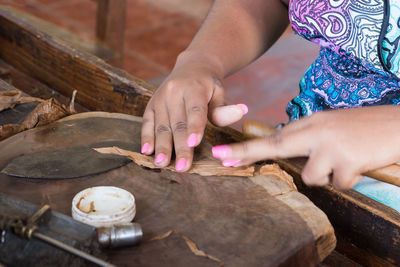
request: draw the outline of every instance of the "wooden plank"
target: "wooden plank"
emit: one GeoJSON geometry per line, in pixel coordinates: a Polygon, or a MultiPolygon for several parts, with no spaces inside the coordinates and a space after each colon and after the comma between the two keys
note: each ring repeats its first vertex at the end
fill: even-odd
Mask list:
{"type": "Polygon", "coordinates": [[[96,30],[96,34],[97,38],[115,52],[115,57],[109,63],[115,66],[123,67],[123,54],[125,33],[126,15],[126,0],[97,0],[98,4],[97,11],[96,30]]]}
{"type": "Polygon", "coordinates": [[[304,184],[301,179],[301,172],[305,162],[302,160],[295,159],[288,161],[280,161],[280,166],[294,177],[298,189],[307,196],[320,208],[325,212],[335,228],[336,234],[344,238],[338,239],[338,248],[346,248],[339,252],[344,253],[350,246],[341,241],[346,240],[350,240],[353,245],[352,249],[353,253],[347,256],[350,258],[355,257],[354,260],[366,266],[382,266],[382,262],[395,265],[400,265],[400,248],[398,245],[400,241],[400,214],[391,208],[365,196],[354,190],[339,191],[331,186],[317,187],[309,187],[304,184]]]}
{"type": "Polygon", "coordinates": [[[18,18],[10,9],[0,7],[0,58],[63,94],[69,97],[74,89],[78,90],[77,102],[92,110],[114,111],[136,115],[142,115],[154,88],[148,84],[132,76],[121,70],[112,67],[97,57],[73,48],[63,42],[44,33],[18,18]]]}
{"type": "Polygon", "coordinates": [[[61,40],[75,48],[97,56],[109,63],[115,56],[116,58],[116,53],[112,49],[108,48],[105,44],[87,39],[85,39],[75,34],[64,28],[58,26],[47,21],[41,19],[19,10],[7,7],[3,7],[12,12],[15,16],[36,28],[37,29],[51,36],[61,40]]]}
{"type": "MultiPolygon", "coordinates": [[[[23,92],[29,96],[40,98],[45,100],[47,99],[54,98],[61,103],[67,106],[69,103],[72,95],[65,96],[56,91],[35,79],[23,73],[17,69],[6,63],[0,59],[0,69],[2,69],[8,73],[8,78],[7,82],[23,92]]],[[[75,103],[75,108],[77,112],[86,112],[90,110],[77,103],[75,103]]]]}
{"type": "MultiPolygon", "coordinates": [[[[148,169],[132,163],[120,168],[101,174],[75,179],[53,181],[47,180],[33,183],[26,179],[10,177],[0,173],[0,192],[4,193],[36,203],[49,203],[55,210],[69,214],[71,209],[71,199],[79,190],[96,185],[112,185],[127,189],[135,195],[137,206],[137,222],[141,223],[146,238],[139,247],[108,251],[111,261],[119,266],[135,263],[141,266],[216,266],[222,262],[229,266],[259,266],[263,265],[276,266],[313,266],[324,259],[335,247],[335,238],[333,230],[325,214],[303,195],[296,191],[283,180],[272,176],[259,175],[250,177],[216,176],[202,176],[197,174],[179,173],[165,169],[148,169]],[[202,251],[220,260],[219,261],[197,258],[180,243],[182,239],[179,234],[157,241],[151,240],[170,231],[174,230],[193,241],[202,251]],[[153,255],[166,255],[157,257],[153,255]]],[[[128,115],[97,113],[73,115],[51,125],[26,131],[0,142],[0,170],[12,159],[22,154],[73,146],[83,146],[108,140],[135,143],[139,150],[140,122],[138,118],[124,120],[128,115]]],[[[203,156],[196,153],[199,159],[203,156]]]]}
{"type": "Polygon", "coordinates": [[[363,266],[349,259],[343,255],[339,253],[335,250],[325,259],[323,263],[319,264],[318,267],[360,267],[363,266]]]}

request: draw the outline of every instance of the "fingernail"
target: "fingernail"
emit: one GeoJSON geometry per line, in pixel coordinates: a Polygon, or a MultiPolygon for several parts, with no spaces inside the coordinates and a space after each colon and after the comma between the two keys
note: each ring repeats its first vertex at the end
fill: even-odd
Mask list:
{"type": "Polygon", "coordinates": [[[212,153],[214,157],[218,159],[225,158],[229,156],[231,152],[231,148],[229,146],[225,145],[220,145],[222,146],[216,146],[212,147],[212,153]]]}
{"type": "Polygon", "coordinates": [[[196,134],[192,134],[188,137],[187,142],[188,147],[195,147],[196,143],[197,145],[198,139],[198,138],[196,134]]]}
{"type": "Polygon", "coordinates": [[[223,166],[226,167],[231,167],[236,165],[240,163],[242,161],[238,159],[233,159],[231,160],[224,160],[222,163],[223,166]]]}
{"type": "Polygon", "coordinates": [[[150,146],[150,144],[149,143],[145,143],[145,145],[144,143],[141,149],[141,152],[142,154],[147,152],[150,146]]]}
{"type": "Polygon", "coordinates": [[[175,167],[177,171],[181,171],[185,169],[186,165],[186,160],[183,158],[182,158],[178,160],[175,167]]]}
{"type": "Polygon", "coordinates": [[[237,104],[237,106],[238,106],[242,109],[243,115],[247,114],[248,113],[248,109],[247,105],[243,104],[237,104]]]}
{"type": "Polygon", "coordinates": [[[165,154],[161,153],[157,155],[155,159],[155,163],[158,164],[159,164],[164,161],[165,157],[165,154]]]}

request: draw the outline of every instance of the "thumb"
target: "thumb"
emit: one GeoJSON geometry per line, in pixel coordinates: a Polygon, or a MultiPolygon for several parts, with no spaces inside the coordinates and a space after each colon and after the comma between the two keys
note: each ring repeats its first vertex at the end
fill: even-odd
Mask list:
{"type": "Polygon", "coordinates": [[[245,104],[229,105],[225,105],[224,101],[225,97],[225,91],[220,80],[215,78],[214,79],[214,83],[215,87],[209,105],[208,115],[210,122],[217,126],[223,127],[234,123],[241,119],[244,115],[248,113],[248,108],[245,104]]]}
{"type": "Polygon", "coordinates": [[[237,104],[235,105],[230,105],[215,107],[214,109],[210,110],[210,121],[217,126],[223,127],[234,123],[240,120],[248,111],[248,107],[244,104],[237,104]]]}

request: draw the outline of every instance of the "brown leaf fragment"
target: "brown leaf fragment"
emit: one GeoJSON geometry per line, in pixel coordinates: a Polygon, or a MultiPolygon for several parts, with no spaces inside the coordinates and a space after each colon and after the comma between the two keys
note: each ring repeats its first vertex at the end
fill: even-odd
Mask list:
{"type": "MultiPolygon", "coordinates": [[[[53,98],[46,100],[40,100],[41,102],[25,119],[21,124],[9,124],[0,126],[0,141],[11,136],[23,131],[36,127],[48,124],[52,122],[75,113],[76,113],[73,102],[75,93],[74,94],[69,107],[67,107],[59,102],[53,98]]],[[[20,101],[26,101],[31,100],[36,98],[25,97],[20,101]]]]}
{"type": "Polygon", "coordinates": [[[4,110],[9,108],[13,108],[18,104],[32,102],[42,102],[45,100],[38,98],[26,96],[22,96],[22,92],[16,89],[14,90],[0,91],[0,112],[4,110]]]}
{"type": "Polygon", "coordinates": [[[274,163],[275,164],[268,164],[264,165],[260,168],[259,173],[260,175],[269,176],[273,177],[282,181],[289,185],[290,188],[296,191],[297,191],[297,188],[295,184],[294,185],[293,177],[291,176],[279,167],[279,165],[274,163]]]}
{"type": "Polygon", "coordinates": [[[56,99],[52,98],[43,102],[36,107],[27,117],[21,125],[21,129],[22,131],[33,128],[38,126],[45,125],[49,123],[57,120],[66,116],[71,115],[69,111],[65,106],[60,104],[56,99]]]}
{"type": "Polygon", "coordinates": [[[7,138],[20,132],[20,125],[16,124],[8,124],[0,126],[0,141],[7,138]]]}
{"type": "Polygon", "coordinates": [[[214,256],[210,255],[203,251],[199,249],[195,242],[183,234],[175,230],[171,230],[161,235],[151,238],[150,241],[152,241],[164,239],[168,237],[172,234],[175,234],[183,238],[187,245],[191,251],[191,252],[197,256],[205,257],[217,262],[218,262],[220,267],[222,267],[224,264],[221,260],[214,256]]]}
{"type": "Polygon", "coordinates": [[[7,91],[0,91],[0,111],[2,111],[9,108],[13,108],[18,102],[18,100],[21,96],[21,91],[17,90],[9,90],[7,91]]]}
{"type": "MultiPolygon", "coordinates": [[[[247,166],[232,168],[222,166],[220,162],[216,161],[206,160],[192,162],[192,166],[188,173],[198,174],[204,176],[244,176],[246,177],[254,175],[254,166],[247,166]]],[[[154,165],[154,161],[152,157],[144,155],[140,153],[126,150],[114,146],[112,147],[94,148],[97,152],[107,154],[113,154],[120,155],[128,157],[138,165],[153,169],[159,169],[159,166],[154,165]]],[[[174,165],[172,163],[164,169],[175,171],[174,165]]]]}

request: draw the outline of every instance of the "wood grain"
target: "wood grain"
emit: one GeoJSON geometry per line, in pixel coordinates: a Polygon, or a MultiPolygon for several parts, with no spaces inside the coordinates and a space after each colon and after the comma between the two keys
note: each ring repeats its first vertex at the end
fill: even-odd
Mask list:
{"type": "MultiPolygon", "coordinates": [[[[400,218],[398,213],[392,209],[352,190],[342,192],[330,187],[310,188],[303,184],[300,175],[304,162],[298,162],[291,160],[289,165],[281,160],[280,165],[295,178],[295,182],[299,190],[306,195],[327,214],[335,227],[336,233],[340,236],[338,248],[344,247],[348,252],[342,251],[346,256],[363,255],[352,259],[363,260],[364,266],[381,266],[383,262],[399,265],[400,261],[398,247],[399,239],[396,234],[400,232],[400,218]],[[344,246],[344,239],[349,240],[350,246],[344,246]]],[[[61,61],[58,57],[52,58],[51,54],[44,58],[40,58],[39,52],[46,49],[44,45],[33,45],[32,52],[29,46],[19,47],[21,42],[28,36],[28,42],[33,44],[42,43],[52,47],[53,54],[66,55],[66,61],[70,63],[72,52],[65,54],[63,42],[47,35],[46,38],[52,41],[42,40],[43,35],[33,27],[25,27],[30,22],[20,22],[17,16],[12,16],[8,13],[2,12],[0,26],[7,28],[0,31],[0,53],[9,53],[8,60],[17,67],[11,70],[11,79],[18,88],[32,92],[34,96],[40,97],[41,92],[36,89],[45,87],[44,83],[50,85],[57,83],[51,75],[49,70],[42,71],[42,65],[37,71],[32,63],[32,58],[29,54],[35,55],[34,59],[52,66],[61,61]],[[22,74],[21,70],[37,78],[22,74]],[[28,60],[23,58],[28,54],[28,60]],[[10,23],[3,24],[4,20],[10,23]],[[12,49],[17,49],[16,53],[12,49]],[[28,66],[23,66],[27,62],[28,66]]],[[[113,99],[110,104],[107,96],[109,90],[113,90],[111,85],[103,95],[103,90],[96,91],[97,96],[87,97],[82,101],[86,109],[116,111],[139,115],[143,111],[144,105],[139,98],[122,95],[124,104],[113,99]],[[142,106],[133,111],[130,107],[134,105],[142,106]],[[115,106],[115,102],[121,104],[115,106]]],[[[225,144],[245,140],[241,133],[228,127],[218,128],[208,123],[205,138],[213,145],[225,144]]],[[[98,80],[97,73],[92,67],[97,64],[95,57],[79,57],[82,62],[79,71],[83,71],[88,79],[98,80]],[[84,70],[86,65],[91,66],[88,71],[84,70]]],[[[54,87],[55,91],[46,91],[49,95],[62,93],[69,97],[76,83],[61,82],[61,86],[54,87]]],[[[99,67],[114,77],[126,77],[127,84],[134,83],[138,81],[129,76],[121,75],[119,71],[109,67],[105,68],[99,67]]],[[[147,92],[153,92],[154,88],[144,83],[140,83],[146,89],[133,92],[147,96],[143,102],[148,101],[147,92]]],[[[93,94],[93,87],[80,86],[79,90],[88,95],[93,94]]],[[[75,73],[74,64],[61,65],[66,72],[75,73]]],[[[157,248],[162,248],[168,240],[163,240],[163,244],[157,243],[157,248]]],[[[58,201],[57,195],[52,195],[51,201],[58,201]]],[[[47,201],[48,199],[45,194],[39,200],[47,201]]],[[[171,254],[161,254],[166,258],[171,258],[171,254]]],[[[7,73],[10,69],[6,68],[6,77],[10,76],[7,73]]],[[[26,183],[27,187],[31,185],[30,181],[26,183]]],[[[69,81],[72,75],[67,75],[69,81]]],[[[127,258],[130,252],[125,252],[127,258]]],[[[104,77],[104,73],[99,76],[104,77]]],[[[26,194],[31,194],[28,190],[26,194]]],[[[149,249],[147,252],[152,253],[149,249]]]]}
{"type": "Polygon", "coordinates": [[[50,86],[62,94],[69,96],[75,88],[78,92],[77,102],[92,110],[114,111],[137,115],[142,115],[147,102],[151,95],[154,88],[142,81],[133,77],[121,70],[112,67],[100,59],[87,53],[77,50],[58,40],[36,29],[16,16],[10,9],[0,8],[0,57],[10,64],[50,86]]]}
{"type": "MultiPolygon", "coordinates": [[[[305,196],[292,189],[289,184],[271,176],[257,175],[251,178],[230,176],[201,176],[197,174],[177,173],[169,170],[151,169],[132,163],[123,167],[106,173],[83,178],[52,182],[44,181],[37,182],[0,175],[0,192],[24,199],[37,204],[48,203],[56,210],[70,215],[71,201],[76,193],[85,188],[97,185],[111,185],[121,187],[135,194],[137,213],[136,221],[141,223],[145,235],[144,242],[138,247],[108,251],[112,263],[119,265],[162,266],[218,266],[218,262],[203,257],[195,256],[181,237],[175,235],[156,241],[150,239],[173,230],[190,239],[199,250],[220,260],[228,266],[273,266],[282,265],[311,266],[322,261],[333,249],[335,245],[334,232],[325,214],[317,208],[305,196]],[[155,253],[161,257],[154,257],[155,253]]],[[[99,143],[112,140],[137,142],[137,152],[139,149],[140,119],[123,114],[97,113],[86,113],[71,116],[50,125],[26,131],[10,138],[0,143],[0,168],[4,167],[10,160],[18,155],[62,147],[82,145],[86,143],[99,143]]],[[[208,156],[197,155],[195,160],[207,158],[208,156]]]]}

